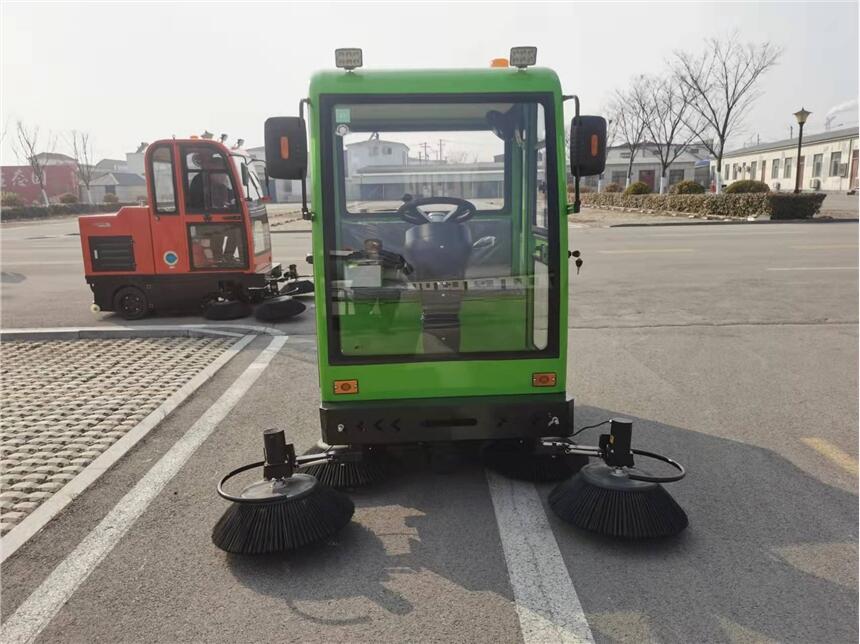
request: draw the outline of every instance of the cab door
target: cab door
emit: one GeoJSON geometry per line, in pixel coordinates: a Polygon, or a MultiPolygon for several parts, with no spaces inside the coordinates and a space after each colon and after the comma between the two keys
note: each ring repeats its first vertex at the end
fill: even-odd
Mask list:
{"type": "Polygon", "coordinates": [[[180,181],[182,200],[181,207],[185,230],[185,246],[190,272],[244,272],[250,270],[246,218],[244,211],[241,185],[225,148],[218,144],[201,141],[178,144],[180,181]]]}
{"type": "Polygon", "coordinates": [[[179,190],[180,175],[178,169],[177,147],[173,141],[158,141],[148,148],[145,156],[146,174],[148,180],[150,228],[154,270],[155,274],[176,274],[187,273],[190,264],[186,248],[186,237],[179,190]]]}
{"type": "Polygon", "coordinates": [[[528,332],[527,343],[530,348],[540,350],[547,348],[549,342],[550,288],[551,274],[550,263],[549,219],[546,147],[546,133],[543,105],[530,105],[525,111],[524,155],[523,172],[523,234],[526,252],[527,270],[530,287],[528,291],[528,332]]]}

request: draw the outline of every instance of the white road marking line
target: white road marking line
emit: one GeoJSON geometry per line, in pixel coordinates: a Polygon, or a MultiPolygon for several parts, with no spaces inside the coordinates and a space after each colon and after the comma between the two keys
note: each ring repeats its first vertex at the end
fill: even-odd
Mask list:
{"type": "Polygon", "coordinates": [[[27,266],[50,265],[72,265],[79,264],[83,269],[83,262],[80,260],[69,261],[57,260],[31,261],[23,261],[9,260],[8,257],[3,259],[2,266],[27,266]]]}
{"type": "Polygon", "coordinates": [[[287,340],[287,336],[276,336],[269,344],[215,402],[112,509],[102,520],[0,627],[0,640],[5,644],[33,641],[61,609],[76,590],[110,552],[168,483],[180,470],[197,449],[207,440],[221,422],[252,386],[287,340]]]}
{"type": "Polygon", "coordinates": [[[594,639],[534,484],[507,479],[488,470],[486,474],[513,592],[524,644],[571,643],[593,643],[594,639]]]}
{"type": "Polygon", "coordinates": [[[690,232],[668,233],[654,233],[650,236],[657,238],[701,237],[700,232],[705,232],[709,236],[721,236],[726,235],[744,237],[761,236],[783,234],[805,234],[806,230],[769,230],[771,229],[754,230],[747,228],[743,230],[728,231],[724,230],[715,230],[719,226],[713,226],[705,225],[696,233],[690,232]]]}
{"type": "Polygon", "coordinates": [[[185,384],[93,461],[76,476],[29,515],[0,540],[0,562],[5,561],[64,508],[85,490],[175,409],[254,339],[255,335],[245,335],[214,361],[185,384]]]}
{"type": "Polygon", "coordinates": [[[807,271],[805,270],[814,271],[839,270],[850,270],[857,271],[859,267],[852,267],[849,266],[845,267],[789,267],[767,268],[766,271],[807,271]]]}
{"type": "Polygon", "coordinates": [[[596,252],[603,254],[645,254],[668,253],[690,253],[695,252],[694,249],[688,248],[669,248],[665,249],[628,249],[606,250],[599,250],[596,252]]]}
{"type": "Polygon", "coordinates": [[[857,249],[859,244],[818,244],[816,245],[808,245],[790,246],[789,249],[800,250],[819,250],[842,249],[857,249]]]}

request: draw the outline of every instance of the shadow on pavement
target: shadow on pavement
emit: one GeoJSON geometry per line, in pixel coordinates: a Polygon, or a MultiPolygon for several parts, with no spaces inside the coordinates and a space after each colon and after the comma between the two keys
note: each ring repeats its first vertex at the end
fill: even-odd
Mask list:
{"type": "MultiPolygon", "coordinates": [[[[563,523],[545,506],[560,549],[597,639],[623,640],[652,639],[682,642],[759,640],[840,642],[857,640],[857,496],[821,483],[772,451],[636,418],[633,446],[666,454],[684,463],[689,473],[684,481],[666,486],[690,516],[690,528],[677,538],[655,542],[622,542],[591,535],[563,523]]],[[[433,573],[468,591],[488,591],[509,602],[513,599],[484,472],[472,458],[445,476],[420,463],[408,463],[407,471],[372,489],[353,494],[357,509],[354,521],[331,542],[286,555],[261,558],[227,557],[231,572],[240,583],[255,592],[280,599],[298,615],[322,624],[346,624],[373,618],[346,616],[345,621],[310,615],[295,606],[298,601],[330,603],[343,598],[366,597],[390,615],[403,616],[417,609],[390,585],[395,576],[433,573]]],[[[591,407],[578,407],[579,426],[622,414],[591,407]]],[[[584,444],[597,444],[598,429],[581,435],[584,444]]],[[[538,486],[544,504],[552,485],[538,486]]]]}

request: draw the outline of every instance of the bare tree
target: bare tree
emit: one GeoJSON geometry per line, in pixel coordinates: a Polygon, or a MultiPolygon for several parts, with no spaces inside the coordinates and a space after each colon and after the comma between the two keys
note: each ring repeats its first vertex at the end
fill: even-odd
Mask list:
{"type": "Polygon", "coordinates": [[[782,50],[768,42],[757,45],[750,43],[741,43],[736,33],[726,38],[712,38],[707,41],[705,51],[698,56],[685,52],[675,52],[674,57],[676,77],[690,97],[691,112],[701,119],[703,127],[698,134],[698,138],[716,160],[717,168],[716,187],[720,191],[723,156],[727,139],[740,124],[751,105],[760,94],[757,84],[763,74],[778,62],[782,50]]]}
{"type": "MultiPolygon", "coordinates": [[[[38,125],[30,129],[19,120],[16,125],[16,131],[17,139],[16,152],[20,159],[26,162],[32,170],[34,179],[38,183],[42,200],[45,206],[50,204],[46,188],[46,174],[45,170],[46,164],[38,155],[39,137],[40,131],[38,125]]],[[[56,141],[49,134],[47,143],[44,148],[43,153],[47,155],[53,152],[56,141]]]]}
{"type": "Polygon", "coordinates": [[[610,108],[610,117],[612,121],[614,130],[613,135],[626,149],[629,153],[629,158],[626,176],[626,186],[630,186],[633,165],[637,154],[644,142],[644,135],[646,130],[647,120],[641,109],[641,101],[636,97],[641,90],[641,78],[635,82],[631,88],[625,91],[617,90],[610,108]]]}
{"type": "Polygon", "coordinates": [[[92,201],[90,188],[92,181],[95,177],[95,169],[93,163],[93,151],[88,132],[71,131],[71,141],[73,157],[75,162],[78,179],[84,186],[86,203],[91,205],[92,201]]]}
{"type": "Polygon", "coordinates": [[[690,113],[690,97],[685,86],[674,77],[660,77],[651,77],[644,79],[637,87],[633,95],[644,117],[646,130],[653,143],[654,148],[660,162],[661,170],[659,189],[660,193],[665,193],[667,170],[685,150],[690,142],[696,137],[701,128],[693,123],[694,119],[690,113]]]}

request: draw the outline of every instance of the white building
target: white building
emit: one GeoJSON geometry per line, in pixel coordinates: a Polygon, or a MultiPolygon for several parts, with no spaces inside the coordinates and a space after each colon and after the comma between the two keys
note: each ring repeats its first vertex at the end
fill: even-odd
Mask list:
{"type": "Polygon", "coordinates": [[[90,185],[90,195],[94,203],[102,203],[106,194],[115,194],[119,203],[137,203],[146,202],[147,198],[146,183],[144,178],[141,174],[126,172],[108,172],[93,179],[90,185]]]}
{"type": "Polygon", "coordinates": [[[793,191],[798,172],[801,180],[800,189],[829,192],[847,192],[858,189],[858,127],[851,127],[804,135],[799,164],[796,138],[755,145],[724,153],[722,165],[723,186],[738,180],[751,179],[767,183],[772,190],[793,191]]]}
{"type": "Polygon", "coordinates": [[[346,144],[346,160],[347,176],[351,175],[364,168],[372,166],[405,166],[408,162],[408,146],[399,142],[381,140],[375,134],[371,139],[346,144]]]}
{"type": "MultiPolygon", "coordinates": [[[[667,169],[665,186],[667,191],[671,185],[685,180],[696,181],[706,188],[709,183],[709,155],[706,149],[700,145],[690,144],[667,169]]],[[[638,149],[634,158],[630,179],[631,183],[639,181],[646,183],[653,192],[657,192],[660,186],[661,166],[659,154],[656,145],[652,143],[643,143],[638,149]]],[[[607,148],[606,168],[601,178],[602,184],[614,183],[623,188],[627,185],[627,176],[631,155],[630,148],[624,144],[607,148]]],[[[597,187],[596,177],[589,180],[583,180],[583,184],[592,187],[597,187]]]]}

